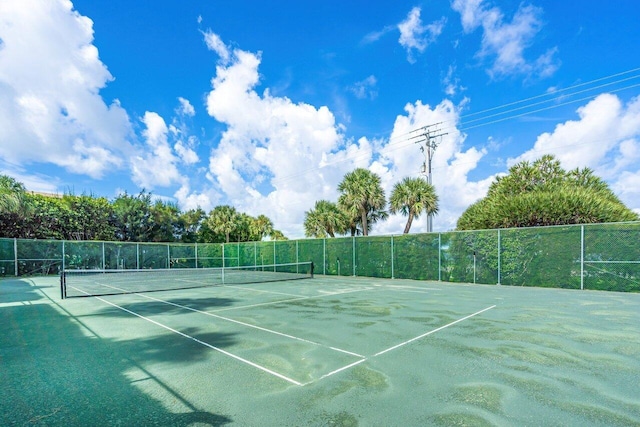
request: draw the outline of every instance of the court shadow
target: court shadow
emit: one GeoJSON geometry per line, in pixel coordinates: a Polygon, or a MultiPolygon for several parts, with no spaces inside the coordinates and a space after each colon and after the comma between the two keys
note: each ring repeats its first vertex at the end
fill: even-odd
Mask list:
{"type": "MultiPolygon", "coordinates": [[[[144,366],[131,357],[130,349],[121,342],[102,338],[64,311],[63,307],[55,308],[51,303],[5,306],[0,311],[0,324],[4,326],[0,339],[0,382],[3,390],[0,402],[0,425],[86,426],[91,425],[128,425],[132,426],[157,425],[186,426],[196,423],[200,425],[221,426],[233,421],[227,416],[205,411],[191,403],[181,392],[144,370],[144,366]],[[143,371],[148,381],[153,381],[153,390],[157,390],[172,402],[163,404],[160,397],[147,394],[127,374],[143,371]]],[[[222,346],[229,337],[208,337],[222,346]]],[[[168,345],[168,341],[158,340],[155,345],[168,345]]],[[[147,344],[154,345],[153,339],[147,344]]]]}
{"type": "MultiPolygon", "coordinates": [[[[204,345],[194,340],[189,340],[185,337],[181,337],[167,331],[167,333],[142,339],[138,338],[126,341],[124,344],[130,348],[130,353],[134,355],[136,359],[148,362],[163,362],[174,363],[178,365],[188,363],[204,360],[211,354],[212,348],[204,345]]],[[[201,342],[216,348],[226,348],[238,342],[234,338],[235,334],[230,333],[212,332],[201,332],[199,328],[187,328],[179,330],[180,332],[201,342]]]]}
{"type": "Polygon", "coordinates": [[[166,315],[175,314],[183,314],[187,312],[200,311],[206,311],[210,309],[230,306],[234,304],[237,300],[226,298],[217,298],[213,297],[207,298],[181,298],[165,299],[154,296],[146,301],[140,301],[125,303],[113,302],[122,308],[122,309],[107,305],[102,309],[96,311],[96,314],[102,316],[129,317],[132,315],[123,309],[124,309],[143,315],[158,314],[166,315]]]}
{"type": "Polygon", "coordinates": [[[2,279],[0,282],[0,303],[31,302],[43,299],[42,294],[38,293],[39,286],[34,286],[29,280],[15,279],[2,279]]]}

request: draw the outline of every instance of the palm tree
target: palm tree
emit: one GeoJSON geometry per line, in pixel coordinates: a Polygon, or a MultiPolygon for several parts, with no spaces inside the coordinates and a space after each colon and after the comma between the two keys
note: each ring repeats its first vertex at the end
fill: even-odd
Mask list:
{"type": "Polygon", "coordinates": [[[256,218],[254,218],[251,227],[251,234],[257,236],[257,240],[261,240],[265,237],[269,235],[273,232],[273,223],[266,215],[260,215],[256,218]]]}
{"type": "Polygon", "coordinates": [[[29,213],[30,207],[25,188],[23,184],[6,175],[0,175],[0,213],[17,214],[23,216],[29,213]]]}
{"type": "Polygon", "coordinates": [[[315,203],[315,207],[311,211],[305,212],[305,219],[304,223],[305,233],[306,237],[312,237],[323,238],[327,236],[334,237],[336,233],[341,234],[346,233],[348,219],[344,212],[341,211],[336,204],[326,200],[320,200],[315,203]]]}
{"type": "Polygon", "coordinates": [[[437,213],[438,209],[438,197],[433,186],[424,179],[420,177],[416,178],[406,177],[400,182],[395,184],[390,197],[390,212],[394,214],[399,212],[408,217],[404,231],[404,235],[408,233],[411,227],[413,219],[419,217],[423,212],[428,215],[437,213]]]}
{"type": "Polygon", "coordinates": [[[218,206],[211,211],[206,221],[211,230],[217,233],[225,234],[226,243],[229,243],[230,239],[230,234],[235,231],[238,225],[239,215],[235,208],[227,205],[221,205],[223,206],[218,206]]]}
{"type": "MultiPolygon", "coordinates": [[[[349,215],[353,219],[357,218],[362,228],[363,235],[367,237],[370,226],[368,222],[369,218],[382,218],[387,214],[384,210],[386,203],[384,192],[381,186],[381,180],[378,175],[364,168],[358,168],[353,171],[346,174],[338,188],[341,193],[338,203],[339,207],[349,215]]],[[[355,230],[353,227],[356,223],[352,220],[351,229],[353,234],[355,230]]]]}

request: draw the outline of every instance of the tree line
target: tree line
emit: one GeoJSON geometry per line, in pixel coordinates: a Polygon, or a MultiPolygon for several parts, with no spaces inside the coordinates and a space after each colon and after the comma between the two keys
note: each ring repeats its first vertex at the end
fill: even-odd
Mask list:
{"type": "Polygon", "coordinates": [[[60,197],[27,192],[23,184],[6,175],[0,175],[0,237],[77,240],[104,240],[109,241],[206,243],[248,241],[257,241],[267,238],[279,240],[286,238],[281,231],[274,229],[272,221],[265,215],[254,217],[225,205],[216,207],[208,213],[199,208],[182,212],[176,204],[156,199],[149,192],[143,191],[135,195],[124,192],[112,200],[85,194],[81,195],[65,194],[60,197]]]}
{"type": "MultiPolygon", "coordinates": [[[[64,194],[61,198],[27,192],[23,184],[6,175],[0,175],[0,237],[82,240],[106,240],[148,242],[234,242],[287,239],[282,232],[275,229],[271,220],[265,215],[253,217],[226,205],[216,207],[208,213],[199,208],[181,212],[176,204],[153,198],[150,193],[143,191],[134,196],[124,192],[111,201],[101,196],[64,194]]],[[[629,221],[639,220],[638,215],[623,204],[604,181],[587,168],[565,171],[553,156],[547,155],[531,163],[525,161],[512,166],[506,175],[498,177],[491,185],[486,196],[467,208],[457,221],[457,230],[468,230],[629,221]]],[[[304,229],[306,237],[325,238],[340,235],[368,235],[373,225],[388,218],[389,214],[399,213],[407,217],[404,233],[409,233],[414,220],[424,214],[436,214],[438,210],[438,197],[433,186],[421,177],[406,177],[393,187],[388,203],[378,175],[365,168],[358,168],[345,175],[337,188],[339,194],[337,202],[319,199],[311,210],[305,212],[304,229]]]]}

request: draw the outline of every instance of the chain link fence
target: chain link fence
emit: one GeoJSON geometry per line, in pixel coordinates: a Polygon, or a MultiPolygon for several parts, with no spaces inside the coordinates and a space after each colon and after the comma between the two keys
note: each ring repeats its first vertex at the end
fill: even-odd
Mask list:
{"type": "Polygon", "coordinates": [[[580,225],[383,236],[209,244],[149,243],[0,239],[0,275],[13,276],[59,274],[61,269],[143,269],[257,266],[313,261],[316,274],[426,280],[450,282],[640,292],[640,222],[625,223],[580,225]]]}

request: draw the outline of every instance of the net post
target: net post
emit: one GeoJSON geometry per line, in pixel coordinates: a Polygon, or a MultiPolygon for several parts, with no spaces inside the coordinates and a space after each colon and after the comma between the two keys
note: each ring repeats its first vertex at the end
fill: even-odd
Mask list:
{"type": "Polygon", "coordinates": [[[314,263],[315,262],[311,261],[310,268],[310,278],[313,278],[314,276],[314,263]]]}
{"type": "Polygon", "coordinates": [[[64,269],[60,274],[60,285],[61,299],[65,299],[66,297],[66,289],[65,282],[64,269]]]}

